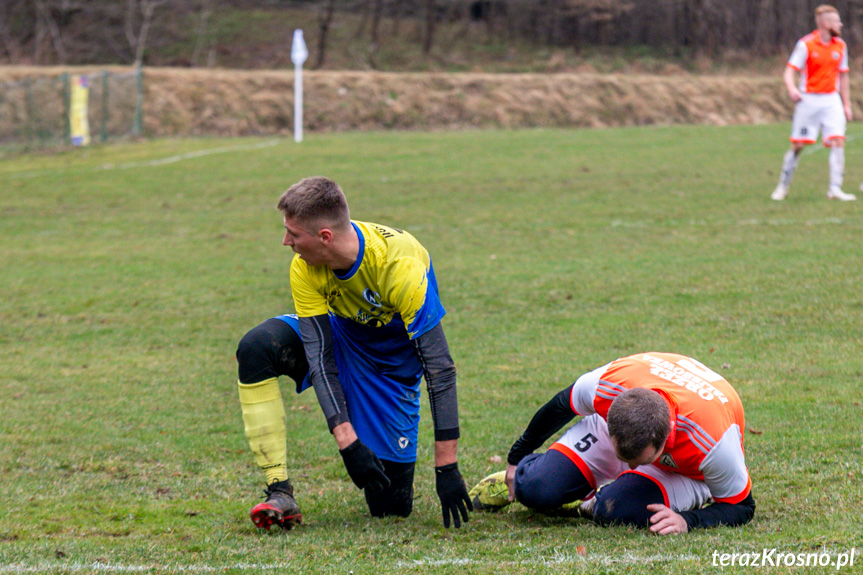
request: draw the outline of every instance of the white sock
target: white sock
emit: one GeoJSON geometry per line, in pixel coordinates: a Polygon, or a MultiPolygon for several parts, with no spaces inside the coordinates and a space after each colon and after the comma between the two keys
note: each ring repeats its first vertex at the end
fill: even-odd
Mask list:
{"type": "Polygon", "coordinates": [[[789,187],[798,163],[799,156],[795,153],[793,149],[789,149],[784,156],[782,170],[780,180],[780,184],[787,188],[789,187]]]}
{"type": "Polygon", "coordinates": [[[829,156],[830,180],[830,189],[841,189],[843,182],[845,159],[844,147],[832,147],[829,156]]]}

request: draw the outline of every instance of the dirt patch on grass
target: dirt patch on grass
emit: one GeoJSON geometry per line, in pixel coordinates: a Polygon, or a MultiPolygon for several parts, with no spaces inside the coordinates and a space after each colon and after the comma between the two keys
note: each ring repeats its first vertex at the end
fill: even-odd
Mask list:
{"type": "MultiPolygon", "coordinates": [[[[604,127],[663,124],[756,124],[790,120],[792,107],[779,77],[664,75],[608,75],[591,73],[533,74],[319,72],[304,73],[304,121],[306,132],[397,129],[416,130],[546,127],[604,127]]],[[[206,135],[231,136],[266,134],[288,135],[293,132],[294,71],[249,71],[146,68],[144,74],[144,126],[146,134],[160,136],[206,135]]],[[[62,72],[83,73],[89,69],[23,68],[0,68],[0,83],[29,75],[56,75],[62,72]]]]}

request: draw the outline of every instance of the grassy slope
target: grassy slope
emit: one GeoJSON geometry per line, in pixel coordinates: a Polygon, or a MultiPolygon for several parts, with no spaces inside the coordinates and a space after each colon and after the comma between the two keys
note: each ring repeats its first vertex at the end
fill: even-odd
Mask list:
{"type": "MultiPolygon", "coordinates": [[[[688,127],[611,130],[312,135],[301,146],[282,140],[271,146],[151,166],[145,162],[191,151],[257,144],[259,140],[167,140],[17,158],[0,164],[0,322],[0,397],[0,573],[22,568],[77,573],[101,564],[148,567],[155,573],[207,568],[241,573],[253,564],[338,573],[590,572],[709,571],[711,553],[779,548],[784,553],[861,548],[861,442],[859,243],[861,206],[825,201],[825,152],[804,156],[791,196],[785,203],[769,202],[788,126],[688,127]],[[371,521],[360,494],[347,480],[312,394],[296,395],[284,386],[291,440],[289,455],[307,525],[291,533],[256,534],[246,515],[260,493],[261,477],[246,449],[235,391],[234,345],[244,331],[265,317],[291,309],[286,277],[289,254],[280,244],[280,222],[272,207],[279,192],[299,177],[325,172],[344,186],[356,218],[398,225],[412,231],[432,252],[448,315],[444,323],[460,372],[461,468],[470,484],[494,469],[537,406],[582,372],[618,356],[648,349],[690,353],[729,378],[748,409],[747,453],[759,509],[752,525],[663,539],[624,529],[599,530],[585,522],[541,517],[521,508],[499,515],[475,515],[460,533],[442,530],[431,474],[431,428],[424,404],[415,512],[412,518],[371,521]]],[[[861,178],[859,151],[848,149],[848,189],[861,178]]]]}

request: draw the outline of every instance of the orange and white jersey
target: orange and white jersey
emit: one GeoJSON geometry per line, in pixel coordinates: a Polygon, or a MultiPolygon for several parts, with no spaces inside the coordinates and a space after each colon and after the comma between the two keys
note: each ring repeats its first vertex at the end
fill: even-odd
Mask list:
{"type": "Polygon", "coordinates": [[[787,65],[801,73],[799,89],[802,93],[819,94],[826,94],[836,92],[839,86],[839,73],[848,73],[849,69],[847,46],[841,38],[835,37],[825,44],[821,40],[817,30],[798,40],[787,65]]]}
{"type": "Polygon", "coordinates": [[[736,392],[725,379],[696,360],[676,354],[650,352],[621,358],[579,377],[571,390],[570,405],[574,412],[584,416],[596,413],[605,419],[613,400],[627,389],[639,387],[657,391],[670,405],[672,429],[661,456],[653,465],[661,469],[705,482],[714,501],[736,503],[746,498],[751,488],[751,481],[745,464],[743,442],[745,423],[742,404],[736,392]]]}

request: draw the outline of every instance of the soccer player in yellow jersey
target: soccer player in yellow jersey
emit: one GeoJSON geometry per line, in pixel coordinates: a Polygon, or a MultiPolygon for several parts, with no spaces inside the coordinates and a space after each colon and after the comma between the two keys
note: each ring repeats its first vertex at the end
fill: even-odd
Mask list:
{"type": "MultiPolygon", "coordinates": [[[[372,516],[407,516],[412,512],[413,482],[418,434],[420,379],[425,376],[433,420],[436,488],[440,500],[445,528],[468,520],[471,503],[457,465],[459,429],[456,388],[456,372],[440,322],[445,312],[440,301],[431,257],[410,233],[383,225],[351,220],[345,195],[337,184],[325,177],[302,179],[281,195],[277,207],[283,216],[285,231],[283,243],[295,252],[290,271],[291,288],[308,369],[292,375],[300,390],[307,377],[316,394],[351,480],[363,491],[372,516]]],[[[288,515],[299,513],[291,487],[289,500],[281,472],[268,489],[269,498],[252,512],[252,519],[263,528],[275,522],[289,528],[288,515]]],[[[247,433],[260,466],[266,470],[270,464],[255,448],[254,430],[268,427],[262,420],[250,426],[243,403],[247,433]]],[[[277,382],[271,395],[273,424],[280,416],[277,382]]],[[[287,338],[292,332],[275,318],[268,322],[287,338]]],[[[263,336],[257,345],[266,347],[281,339],[263,336]]],[[[242,363],[241,359],[241,403],[243,399],[242,363]]]]}

